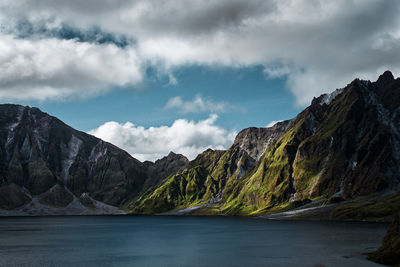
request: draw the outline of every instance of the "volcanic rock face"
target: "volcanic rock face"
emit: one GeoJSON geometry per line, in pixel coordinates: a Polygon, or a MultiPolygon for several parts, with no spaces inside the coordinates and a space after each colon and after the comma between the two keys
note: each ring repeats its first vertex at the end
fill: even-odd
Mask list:
{"type": "Polygon", "coordinates": [[[394,79],[390,72],[385,72],[376,82],[364,81],[356,79],[344,88],[314,99],[311,105],[292,120],[281,122],[269,128],[248,128],[241,131],[236,138],[232,147],[226,151],[205,151],[183,169],[159,186],[157,190],[135,202],[133,211],[139,213],[150,213],[214,202],[215,198],[219,199],[219,213],[245,215],[262,213],[276,206],[291,202],[302,203],[314,198],[328,198],[351,199],[373,193],[399,189],[400,180],[400,79],[394,79]]]}
{"type": "Polygon", "coordinates": [[[1,125],[0,140],[0,186],[6,186],[14,184],[26,189],[34,195],[38,195],[48,190],[57,183],[65,186],[77,196],[85,192],[91,192],[97,199],[116,206],[132,191],[141,186],[146,178],[146,169],[143,164],[133,158],[127,153],[106,142],[84,133],[73,129],[54,117],[42,112],[38,109],[14,105],[0,105],[0,127],[1,125]]]}
{"type": "Polygon", "coordinates": [[[13,209],[27,204],[35,196],[41,196],[38,202],[55,207],[65,207],[75,198],[87,193],[96,200],[111,205],[118,206],[141,190],[145,181],[160,180],[186,163],[178,154],[168,160],[170,166],[162,168],[156,163],[149,167],[135,159],[126,152],[110,144],[88,134],[75,130],[57,119],[35,108],[7,104],[0,106],[0,204],[2,209],[13,209]]]}
{"type": "Polygon", "coordinates": [[[234,145],[238,145],[242,149],[246,151],[253,159],[258,160],[270,144],[278,139],[282,134],[291,124],[293,120],[288,120],[277,123],[271,127],[265,128],[259,128],[253,127],[247,128],[241,131],[235,138],[234,145]]]}

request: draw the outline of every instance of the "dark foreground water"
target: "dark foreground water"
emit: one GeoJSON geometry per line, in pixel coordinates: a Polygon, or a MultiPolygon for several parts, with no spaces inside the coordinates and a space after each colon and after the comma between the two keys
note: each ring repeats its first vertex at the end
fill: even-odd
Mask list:
{"type": "Polygon", "coordinates": [[[155,216],[131,217],[68,217],[0,218],[0,266],[314,266],[319,263],[328,266],[378,266],[364,259],[366,254],[377,248],[388,227],[388,224],[368,223],[271,221],[253,219],[218,217],[159,217],[155,216]]]}

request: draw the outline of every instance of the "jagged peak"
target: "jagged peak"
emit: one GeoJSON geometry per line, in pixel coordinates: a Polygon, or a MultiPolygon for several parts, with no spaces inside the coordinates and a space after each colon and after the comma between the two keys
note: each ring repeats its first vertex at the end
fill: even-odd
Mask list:
{"type": "Polygon", "coordinates": [[[187,160],[186,156],[182,154],[176,153],[172,151],[170,151],[168,155],[167,154],[166,158],[183,158],[187,160]]]}
{"type": "MultiPolygon", "coordinates": [[[[356,78],[349,84],[346,87],[337,89],[330,93],[326,93],[321,95],[318,97],[314,97],[312,101],[312,105],[317,104],[321,105],[321,106],[325,104],[328,105],[347,88],[352,85],[363,85],[363,86],[368,88],[372,81],[356,78]]],[[[382,85],[388,84],[394,81],[395,80],[393,75],[391,71],[388,70],[381,74],[375,83],[382,85]]]]}
{"type": "Polygon", "coordinates": [[[242,138],[246,135],[252,133],[256,134],[257,135],[272,132],[277,130],[281,132],[281,128],[285,128],[286,129],[294,120],[295,119],[291,119],[289,120],[285,120],[276,122],[275,124],[269,127],[249,127],[242,130],[237,134],[235,138],[234,143],[235,144],[239,143],[242,138]]]}
{"type": "Polygon", "coordinates": [[[172,151],[171,150],[167,156],[168,157],[178,155],[172,151]]]}
{"type": "Polygon", "coordinates": [[[382,74],[381,74],[376,82],[379,83],[388,83],[393,81],[394,79],[394,77],[391,71],[388,70],[386,71],[382,74]]]}
{"type": "Polygon", "coordinates": [[[173,151],[170,151],[168,155],[161,158],[162,159],[158,159],[153,163],[154,162],[148,161],[144,161],[147,163],[145,164],[154,163],[158,163],[168,160],[166,161],[182,160],[187,162],[189,161],[186,156],[185,156],[181,154],[174,153],[173,151]]]}
{"type": "Polygon", "coordinates": [[[339,95],[344,91],[344,88],[339,88],[341,89],[336,89],[336,90],[330,93],[324,93],[317,97],[314,97],[311,103],[311,106],[318,105],[322,106],[324,105],[328,105],[339,95]]]}
{"type": "Polygon", "coordinates": [[[175,160],[183,160],[187,162],[189,161],[185,155],[177,153],[172,152],[174,151],[169,151],[171,152],[165,157],[166,159],[175,160]]]}

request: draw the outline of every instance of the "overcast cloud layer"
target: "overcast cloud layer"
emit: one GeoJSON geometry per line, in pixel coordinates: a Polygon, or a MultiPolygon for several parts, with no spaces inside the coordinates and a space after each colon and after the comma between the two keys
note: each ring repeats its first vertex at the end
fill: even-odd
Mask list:
{"type": "Polygon", "coordinates": [[[187,65],[226,66],[243,67],[263,64],[267,77],[286,77],[288,87],[296,97],[297,105],[307,105],[313,96],[341,87],[354,78],[375,79],[383,70],[390,69],[396,73],[400,72],[400,30],[399,1],[358,0],[328,1],[279,1],[275,0],[245,1],[226,0],[214,1],[195,0],[188,2],[183,0],[167,1],[128,1],[90,0],[83,1],[25,0],[0,2],[0,21],[2,25],[0,39],[0,98],[47,99],[80,95],[83,89],[89,97],[108,90],[113,86],[135,88],[144,78],[146,66],[158,67],[159,71],[168,75],[174,72],[174,68],[187,65]]]}
{"type": "Polygon", "coordinates": [[[114,144],[124,149],[136,158],[142,161],[147,160],[154,161],[165,156],[171,151],[182,154],[192,160],[200,153],[209,148],[216,149],[225,149],[231,145],[237,133],[234,131],[228,131],[216,125],[217,115],[212,115],[207,119],[196,122],[183,119],[178,119],[170,126],[165,126],[145,128],[141,126],[137,126],[130,122],[122,124],[113,121],[105,123],[96,129],[89,131],[89,133],[114,144]]]}

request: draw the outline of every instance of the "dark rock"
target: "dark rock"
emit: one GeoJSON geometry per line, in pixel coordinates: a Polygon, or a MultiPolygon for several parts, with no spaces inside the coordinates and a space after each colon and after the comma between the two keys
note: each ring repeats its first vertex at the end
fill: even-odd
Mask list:
{"type": "Polygon", "coordinates": [[[180,154],[176,154],[171,151],[167,156],[154,162],[156,163],[147,162],[148,170],[148,178],[149,178],[146,182],[146,188],[157,184],[163,179],[179,171],[182,167],[186,166],[189,161],[186,157],[180,154]]]}
{"type": "Polygon", "coordinates": [[[393,266],[400,266],[400,215],[398,214],[395,218],[387,233],[383,239],[382,246],[376,251],[368,256],[368,259],[383,264],[393,266]]]}
{"type": "Polygon", "coordinates": [[[44,193],[38,196],[38,199],[40,203],[46,205],[59,208],[63,208],[67,206],[68,204],[72,202],[73,198],[73,196],[62,186],[58,184],[56,184],[50,189],[44,193]]]}
{"type": "Polygon", "coordinates": [[[0,187],[0,209],[5,209],[9,210],[17,208],[25,205],[31,201],[31,199],[28,194],[25,193],[23,189],[19,186],[13,183],[11,184],[6,186],[0,187]]]}
{"type": "MultiPolygon", "coordinates": [[[[42,112],[38,109],[16,105],[5,104],[0,106],[0,187],[6,187],[13,183],[26,188],[34,195],[39,195],[46,192],[56,184],[65,186],[78,197],[84,192],[89,192],[98,200],[111,205],[119,205],[130,196],[140,191],[147,177],[147,167],[124,151],[111,144],[83,132],[75,130],[56,118],[42,112]]],[[[60,198],[67,195],[56,189],[57,193],[53,193],[44,200],[56,205],[64,205],[60,198]],[[58,192],[61,196],[55,196],[58,192]]]]}
{"type": "Polygon", "coordinates": [[[93,209],[95,208],[93,200],[87,193],[83,193],[80,197],[79,199],[82,204],[87,207],[93,209]]]}

